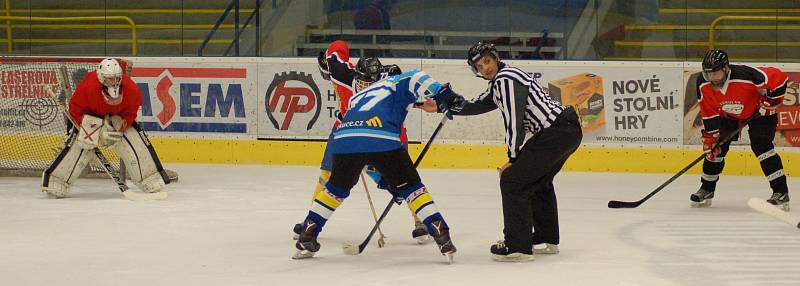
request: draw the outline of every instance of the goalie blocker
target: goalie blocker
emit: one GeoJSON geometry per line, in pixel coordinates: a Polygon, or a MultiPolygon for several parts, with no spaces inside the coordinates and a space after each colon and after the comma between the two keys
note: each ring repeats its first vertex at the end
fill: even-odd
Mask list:
{"type": "Polygon", "coordinates": [[[161,191],[170,180],[147,137],[144,131],[135,122],[123,132],[118,131],[124,124],[124,120],[118,116],[110,116],[105,120],[89,115],[84,115],[81,125],[77,128],[72,128],[68,138],[56,158],[44,172],[42,182],[42,191],[55,198],[64,198],[69,192],[70,186],[80,174],[94,155],[91,150],[99,146],[113,147],[124,163],[127,171],[128,178],[140,189],[145,192],[152,193],[161,191]]]}

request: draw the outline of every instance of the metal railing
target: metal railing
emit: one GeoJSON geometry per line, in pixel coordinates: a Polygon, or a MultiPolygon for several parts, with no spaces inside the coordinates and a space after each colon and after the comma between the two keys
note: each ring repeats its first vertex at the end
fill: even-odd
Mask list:
{"type": "Polygon", "coordinates": [[[6,20],[8,52],[13,52],[13,41],[14,43],[11,21],[40,21],[45,22],[49,21],[56,22],[83,21],[96,21],[121,20],[127,22],[131,31],[131,52],[132,56],[137,56],[137,28],[135,22],[130,17],[124,16],[95,16],[73,17],[35,17],[13,16],[0,16],[0,20],[6,20]]]}
{"type": "MultiPolygon", "coordinates": [[[[715,33],[716,27],[720,22],[728,20],[755,21],[800,21],[800,16],[720,16],[713,21],[710,25],[709,30],[709,35],[708,44],[709,50],[713,50],[716,44],[715,33]]],[[[798,43],[786,43],[779,46],[796,46],[798,43]]],[[[760,45],[758,43],[764,43],[762,42],[750,43],[750,45],[760,45]]],[[[775,45],[780,45],[776,41],[775,45]]]]}
{"type": "MultiPolygon", "coordinates": [[[[234,52],[234,56],[240,56],[240,36],[243,30],[247,28],[251,21],[255,18],[256,36],[256,56],[260,56],[260,46],[259,42],[260,34],[260,13],[262,1],[260,0],[256,0],[256,5],[255,9],[252,9],[250,14],[242,26],[240,28],[240,9],[239,0],[232,0],[231,2],[220,16],[206,37],[198,48],[197,53],[198,56],[203,56],[204,50],[211,39],[230,13],[233,11],[234,23],[234,37],[222,55],[226,57],[233,48],[234,52]]],[[[273,0],[273,7],[275,4],[275,0],[273,0]]]]}

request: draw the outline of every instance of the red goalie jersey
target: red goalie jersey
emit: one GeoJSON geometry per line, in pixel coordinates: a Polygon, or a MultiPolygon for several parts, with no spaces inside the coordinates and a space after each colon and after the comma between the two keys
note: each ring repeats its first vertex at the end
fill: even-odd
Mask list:
{"type": "Polygon", "coordinates": [[[705,130],[709,132],[719,129],[721,117],[736,120],[744,120],[752,116],[759,110],[760,104],[763,100],[781,101],[784,95],[788,78],[787,74],[776,68],[770,67],[752,67],[744,65],[729,65],[730,71],[727,79],[721,88],[716,87],[702,76],[697,79],[697,91],[701,113],[705,130]]]}
{"type": "MultiPolygon", "coordinates": [[[[119,115],[124,119],[125,124],[120,131],[123,131],[133,124],[137,116],[137,113],[142,103],[142,96],[141,92],[133,81],[123,72],[121,79],[120,90],[120,97],[115,100],[110,99],[104,95],[104,87],[99,80],[97,75],[97,71],[91,71],[78,85],[69,101],[69,112],[77,124],[81,124],[83,115],[86,114],[102,118],[106,115],[119,115]]],[[[118,60],[124,72],[126,63],[118,60]]]]}

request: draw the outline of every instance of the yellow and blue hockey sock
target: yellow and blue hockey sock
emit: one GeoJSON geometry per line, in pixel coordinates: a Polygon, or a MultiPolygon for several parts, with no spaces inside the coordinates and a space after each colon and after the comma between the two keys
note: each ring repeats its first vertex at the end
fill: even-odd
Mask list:
{"type": "Polygon", "coordinates": [[[443,217],[436,206],[431,196],[424,185],[419,183],[408,187],[404,187],[399,190],[399,194],[403,197],[411,210],[427,227],[429,233],[434,233],[432,229],[431,222],[438,221],[442,221],[445,229],[449,229],[443,217]]]}
{"type": "Polygon", "coordinates": [[[314,231],[314,235],[319,234],[326,223],[334,212],[349,195],[350,191],[349,189],[339,188],[329,182],[325,184],[325,188],[316,195],[315,196],[308,214],[307,218],[315,222],[318,226],[314,231]]]}
{"type": "Polygon", "coordinates": [[[312,202],[316,199],[317,195],[325,189],[325,186],[329,180],[331,175],[331,171],[322,169],[321,172],[319,179],[312,196],[312,202]]]}

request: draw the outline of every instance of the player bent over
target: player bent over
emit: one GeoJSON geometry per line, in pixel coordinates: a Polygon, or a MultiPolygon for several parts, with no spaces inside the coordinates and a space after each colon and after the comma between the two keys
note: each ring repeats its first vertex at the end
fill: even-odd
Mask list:
{"type": "Polygon", "coordinates": [[[64,198],[69,192],[70,185],[75,181],[94,155],[92,150],[98,146],[113,147],[125,163],[129,177],[142,191],[152,193],[161,191],[169,180],[154,150],[141,127],[135,122],[142,100],[142,94],[136,85],[128,76],[123,74],[123,68],[116,59],[104,59],[95,71],[90,72],[78,85],[69,101],[69,114],[78,126],[72,126],[67,139],[58,155],[43,173],[42,189],[49,197],[64,198]]]}
{"type": "Polygon", "coordinates": [[[774,194],[766,201],[784,210],[789,211],[789,199],[787,182],[780,156],[776,152],[773,142],[776,132],[778,118],[775,109],[782,104],[786,90],[788,78],[787,74],[774,67],[752,67],[744,65],[730,65],[727,53],[721,50],[708,51],[702,63],[702,76],[697,78],[697,92],[704,129],[702,131],[703,148],[706,155],[703,164],[700,189],[690,197],[692,207],[707,207],[711,205],[717,182],[725,164],[724,159],[729,149],[730,141],[711,151],[713,145],[734,131],[746,120],[754,116],[759,116],[749,121],[749,136],[752,150],[758,159],[762,170],[774,194]]]}
{"type": "Polygon", "coordinates": [[[335,131],[331,148],[333,152],[333,166],[330,179],[325,185],[325,189],[317,194],[304,222],[296,246],[298,251],[292,258],[299,259],[312,257],[320,248],[317,237],[330,217],[349,195],[352,187],[357,183],[359,174],[364,166],[368,164],[374,166],[383,176],[394,196],[401,198],[407,203],[422,221],[438,246],[441,253],[451,258],[456,249],[451,240],[448,226],[428,191],[422,183],[418,173],[400,139],[401,126],[405,119],[410,105],[425,98],[440,96],[453,92],[423,72],[415,70],[403,74],[389,77],[374,83],[351,98],[349,110],[335,131]]]}
{"type": "MultiPolygon", "coordinates": [[[[361,57],[354,67],[349,61],[349,48],[345,42],[341,40],[332,41],[326,52],[321,52],[318,58],[319,69],[322,77],[332,83],[338,102],[339,114],[328,139],[320,167],[321,173],[311,199],[324,189],[325,184],[330,178],[332,166],[332,150],[331,145],[333,133],[340,123],[340,118],[344,116],[347,112],[350,99],[354,93],[365,88],[376,81],[381,74],[394,75],[400,74],[400,68],[395,65],[383,66],[377,57],[361,57]]],[[[412,231],[412,237],[421,244],[431,241],[425,226],[412,211],[412,216],[415,222],[415,227],[412,231]]],[[[379,188],[385,189],[385,184],[381,184],[381,174],[371,166],[367,166],[366,173],[377,183],[379,188]]],[[[407,145],[407,139],[405,128],[401,128],[401,144],[407,145]]],[[[293,228],[295,238],[300,234],[302,223],[297,223],[293,228]]]]}

